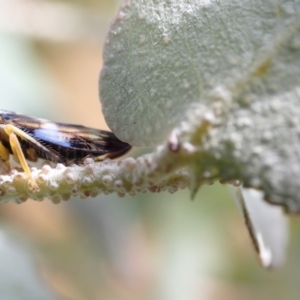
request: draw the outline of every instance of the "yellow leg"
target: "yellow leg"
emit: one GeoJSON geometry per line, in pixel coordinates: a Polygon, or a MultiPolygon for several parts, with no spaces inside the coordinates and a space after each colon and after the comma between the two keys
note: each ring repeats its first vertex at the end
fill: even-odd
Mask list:
{"type": "Polygon", "coordinates": [[[5,125],[4,128],[5,132],[8,134],[9,138],[10,145],[13,153],[15,157],[17,157],[21,165],[29,180],[31,186],[35,191],[39,190],[38,186],[37,185],[32,177],[32,175],[28,165],[21,147],[19,141],[17,137],[17,135],[19,132],[19,130],[22,134],[22,138],[23,137],[28,135],[19,129],[11,125],[5,125]]]}
{"type": "Polygon", "coordinates": [[[0,140],[0,159],[4,162],[6,166],[10,169],[10,164],[9,160],[10,154],[8,149],[4,147],[4,146],[1,142],[0,140]]]}

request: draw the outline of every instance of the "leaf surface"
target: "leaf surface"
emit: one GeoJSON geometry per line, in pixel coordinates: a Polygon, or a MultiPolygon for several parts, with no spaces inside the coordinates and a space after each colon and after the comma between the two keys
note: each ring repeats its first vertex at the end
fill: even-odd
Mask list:
{"type": "Polygon", "coordinates": [[[109,126],[119,138],[135,146],[149,146],[158,144],[165,140],[176,125],[186,126],[186,132],[207,113],[212,113],[216,121],[198,139],[189,141],[201,150],[201,155],[195,161],[198,181],[207,170],[214,170],[213,177],[226,181],[237,178],[246,185],[264,190],[265,196],[269,201],[283,205],[291,212],[300,212],[299,196],[300,192],[299,136],[300,129],[300,1],[258,1],[197,1],[179,0],[153,1],[126,1],[110,30],[104,54],[104,66],[101,74],[100,93],[104,114],[109,126]]]}

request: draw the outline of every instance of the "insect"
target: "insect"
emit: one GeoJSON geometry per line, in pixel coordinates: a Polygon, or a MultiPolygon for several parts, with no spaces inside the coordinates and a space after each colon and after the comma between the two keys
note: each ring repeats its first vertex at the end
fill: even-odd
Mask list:
{"type": "Polygon", "coordinates": [[[10,164],[9,159],[11,154],[17,158],[30,181],[31,185],[35,188],[37,187],[32,177],[27,161],[35,162],[40,158],[56,163],[61,163],[65,165],[78,164],[82,164],[85,158],[90,157],[97,161],[106,158],[115,158],[121,156],[130,150],[131,146],[128,144],[119,140],[112,132],[90,128],[85,126],[60,123],[54,123],[50,121],[27,116],[4,110],[0,110],[0,157],[10,169],[10,164]]]}

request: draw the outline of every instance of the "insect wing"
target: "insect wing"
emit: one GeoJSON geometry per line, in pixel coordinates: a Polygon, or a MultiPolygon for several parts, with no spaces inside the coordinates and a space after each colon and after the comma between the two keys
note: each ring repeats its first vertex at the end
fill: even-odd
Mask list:
{"type": "Polygon", "coordinates": [[[84,157],[89,156],[97,157],[106,154],[106,157],[115,158],[127,152],[132,146],[119,140],[112,132],[90,128],[85,126],[51,122],[44,119],[40,119],[18,114],[8,111],[0,110],[0,124],[10,124],[18,128],[34,139],[37,143],[32,143],[24,139],[21,145],[23,149],[34,148],[38,156],[56,162],[61,162],[65,163],[72,162],[80,162],[84,157]]]}
{"type": "MultiPolygon", "coordinates": [[[[0,125],[11,125],[14,127],[19,129],[24,134],[20,135],[18,133],[18,138],[22,149],[26,158],[31,161],[35,161],[39,157],[52,161],[57,162],[61,162],[63,161],[59,154],[46,147],[47,146],[42,144],[35,138],[35,130],[39,128],[46,120],[34,118],[27,116],[14,113],[10,111],[0,110],[0,125]],[[34,155],[29,155],[29,153],[34,153],[34,155]]],[[[10,144],[8,140],[8,136],[4,135],[2,142],[11,152],[10,144]]]]}
{"type": "Polygon", "coordinates": [[[84,126],[78,125],[71,125],[59,123],[45,123],[40,126],[41,127],[34,130],[34,134],[37,139],[46,143],[53,144],[76,151],[84,151],[91,154],[99,155],[108,153],[121,151],[130,148],[130,145],[121,141],[111,132],[90,128],[84,126]]]}

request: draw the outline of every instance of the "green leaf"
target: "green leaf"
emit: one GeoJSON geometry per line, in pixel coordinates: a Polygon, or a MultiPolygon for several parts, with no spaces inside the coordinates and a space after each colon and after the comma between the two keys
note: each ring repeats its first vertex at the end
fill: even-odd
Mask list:
{"type": "Polygon", "coordinates": [[[140,0],[125,2],[109,33],[104,54],[104,65],[101,75],[100,93],[104,114],[109,125],[119,138],[135,146],[148,146],[160,143],[166,139],[176,125],[180,125],[179,140],[191,143],[200,154],[193,161],[196,185],[205,177],[224,180],[240,179],[246,186],[262,189],[269,201],[283,205],[291,212],[300,212],[299,198],[300,158],[300,102],[300,1],[294,1],[196,1],[180,0],[158,1],[140,0]],[[214,120],[205,127],[203,122],[208,115],[214,120]]]}
{"type": "Polygon", "coordinates": [[[282,209],[276,206],[272,206],[264,201],[262,201],[262,192],[252,189],[248,189],[241,187],[231,187],[231,191],[242,214],[254,247],[263,266],[270,269],[278,267],[282,265],[285,259],[289,233],[289,226],[287,217],[283,213],[282,209]]]}

